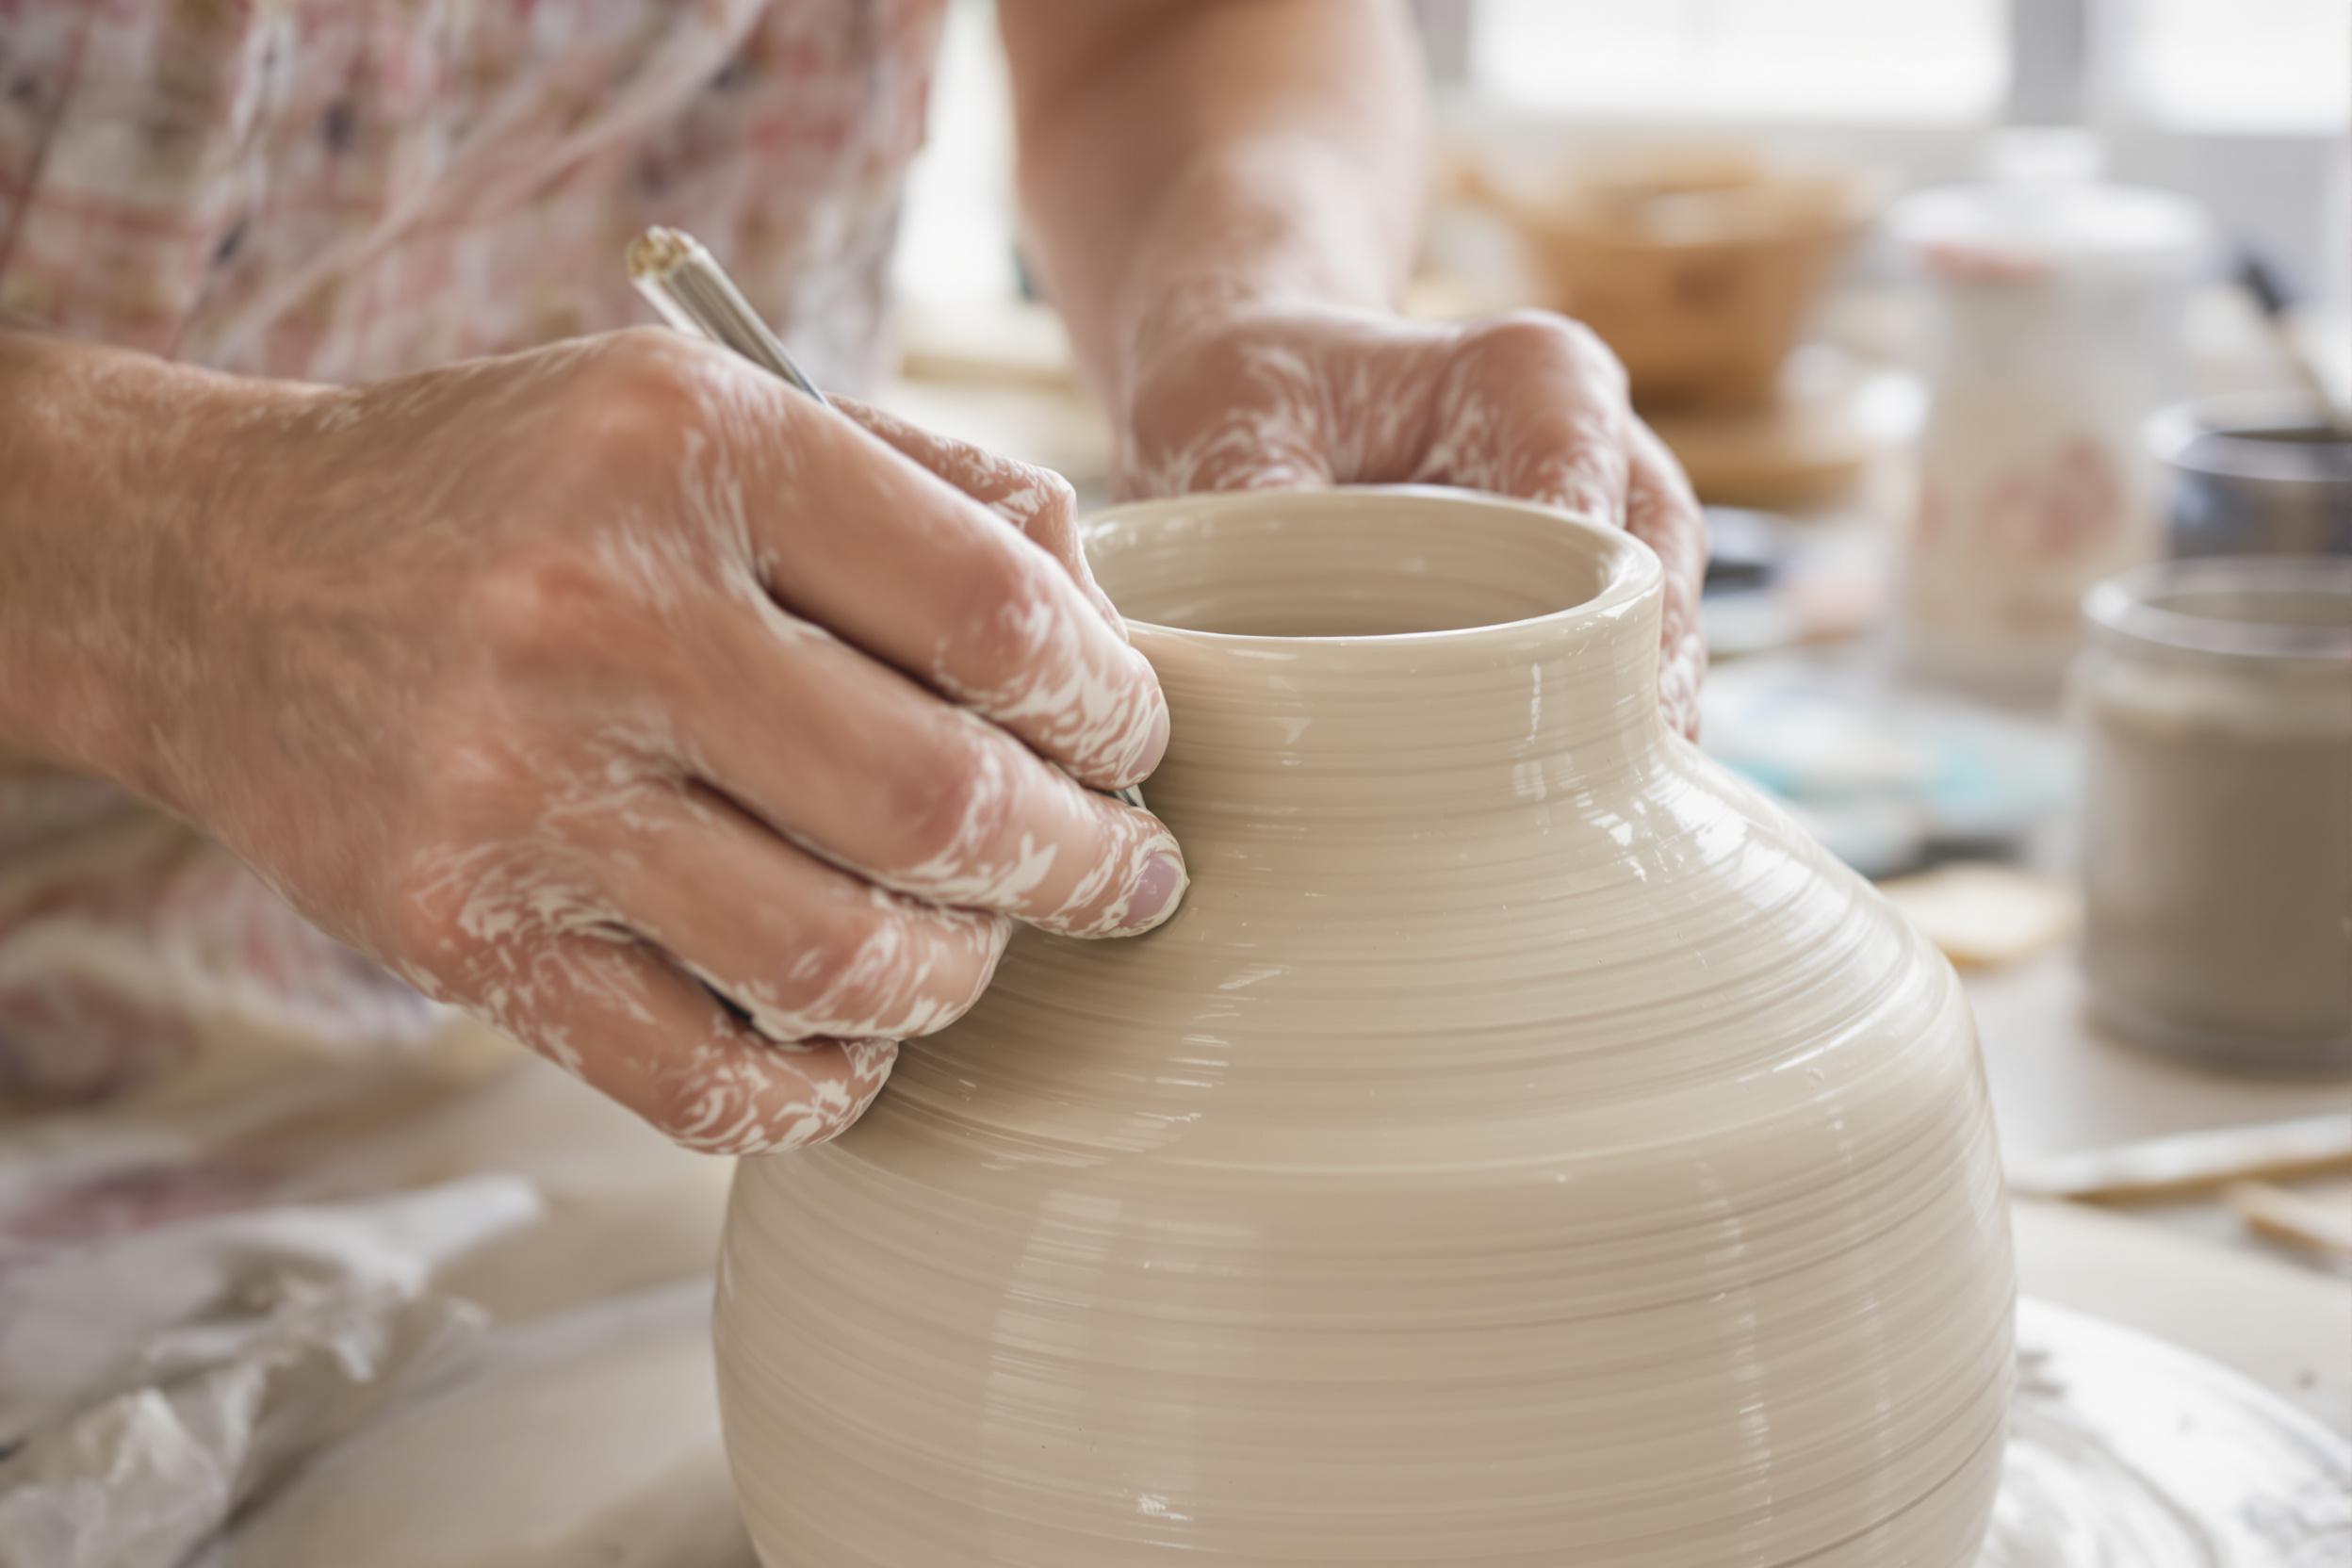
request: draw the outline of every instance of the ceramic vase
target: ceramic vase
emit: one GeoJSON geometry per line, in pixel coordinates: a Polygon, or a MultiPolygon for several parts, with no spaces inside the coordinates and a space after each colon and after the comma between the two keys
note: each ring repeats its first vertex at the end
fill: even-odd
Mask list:
{"type": "Polygon", "coordinates": [[[2005,1207],[1971,1021],[1944,959],[1775,808],[1665,728],[1655,705],[1661,572],[1625,534],[1552,511],[1446,491],[1360,491],[1184,498],[1124,508],[1099,520],[1089,550],[1167,689],[1175,739],[1145,793],[1184,844],[1193,881],[1182,911],[1148,938],[1095,943],[1022,934],[972,1013],[905,1052],[887,1092],[831,1147],[742,1163],[731,1200],[715,1318],[726,1438],[748,1528],[766,1568],[1134,1568],[1167,1562],[1620,1568],[1961,1568],[1974,1560],[2000,1470],[2014,1298],[2005,1207]]]}

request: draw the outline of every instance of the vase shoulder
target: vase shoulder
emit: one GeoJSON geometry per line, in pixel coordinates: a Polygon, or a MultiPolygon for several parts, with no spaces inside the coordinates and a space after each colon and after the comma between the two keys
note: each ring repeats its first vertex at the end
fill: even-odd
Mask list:
{"type": "Polygon", "coordinates": [[[1762,1146],[1843,1096],[1904,1097],[1951,1089],[1937,1078],[1970,1061],[1967,1019],[1948,967],[1874,892],[1827,858],[1786,816],[1676,741],[1604,801],[1592,792],[1367,834],[1326,822],[1214,821],[1184,835],[1196,879],[1185,908],[1152,936],[1116,947],[1023,933],[975,1013],[905,1053],[890,1089],[850,1147],[876,1139],[996,1139],[1002,1159],[1151,1153],[1180,1163],[1315,1166],[1361,1144],[1347,1165],[1409,1168],[1620,1158],[1629,1150],[1737,1142],[1750,1127],[1762,1146]],[[1939,1035],[1961,1042],[1946,1053],[1911,1048],[1939,1035]]]}

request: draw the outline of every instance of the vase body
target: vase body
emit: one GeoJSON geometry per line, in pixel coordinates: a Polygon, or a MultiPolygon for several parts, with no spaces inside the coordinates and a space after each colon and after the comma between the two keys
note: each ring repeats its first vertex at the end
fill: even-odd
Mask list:
{"type": "Polygon", "coordinates": [[[715,1331],[727,1444],[750,1533],[767,1568],[1131,1568],[1168,1561],[1610,1568],[1967,1568],[1999,1478],[2013,1290],[2004,1205],[1971,1022],[1943,958],[1771,805],[1665,729],[1656,711],[1658,565],[1626,536],[1541,509],[1434,491],[1340,492],[1149,502],[1099,522],[1089,550],[1168,693],[1174,741],[1145,793],[1184,843],[1193,882],[1180,912],[1147,938],[1098,944],[1022,933],[971,1015],[904,1052],[888,1091],[838,1143],[739,1167],[722,1264],[715,1331]]]}

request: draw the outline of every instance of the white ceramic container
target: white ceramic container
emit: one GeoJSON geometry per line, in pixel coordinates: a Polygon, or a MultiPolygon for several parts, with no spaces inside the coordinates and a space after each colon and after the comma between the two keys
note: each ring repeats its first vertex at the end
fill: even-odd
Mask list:
{"type": "Polygon", "coordinates": [[[1905,543],[1901,634],[1906,663],[1918,672],[1996,697],[2039,699],[2056,693],[2080,637],[2080,599],[2095,581],[2162,553],[2160,475],[2142,440],[2147,417],[2178,393],[2180,321],[2208,245],[2205,220],[2192,204],[2167,193],[2097,181],[2098,148],[2078,132],[2013,131],[1995,141],[1993,180],[1909,196],[1890,212],[1889,225],[1926,282],[1932,322],[1927,412],[1918,447],[1918,505],[1905,543]]]}

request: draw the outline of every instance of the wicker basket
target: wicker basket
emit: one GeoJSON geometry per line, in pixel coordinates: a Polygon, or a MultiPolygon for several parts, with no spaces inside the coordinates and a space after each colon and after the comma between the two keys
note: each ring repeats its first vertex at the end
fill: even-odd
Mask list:
{"type": "Polygon", "coordinates": [[[1464,164],[1455,184],[1465,199],[1501,214],[1522,236],[1551,306],[1592,325],[1627,366],[1636,400],[1651,407],[1755,406],[1770,400],[1782,363],[1796,342],[1812,304],[1850,245],[1867,229],[1883,197],[1881,179],[1863,170],[1783,167],[1731,148],[1672,148],[1622,154],[1557,170],[1537,188],[1501,178],[1482,164],[1464,164]]]}

